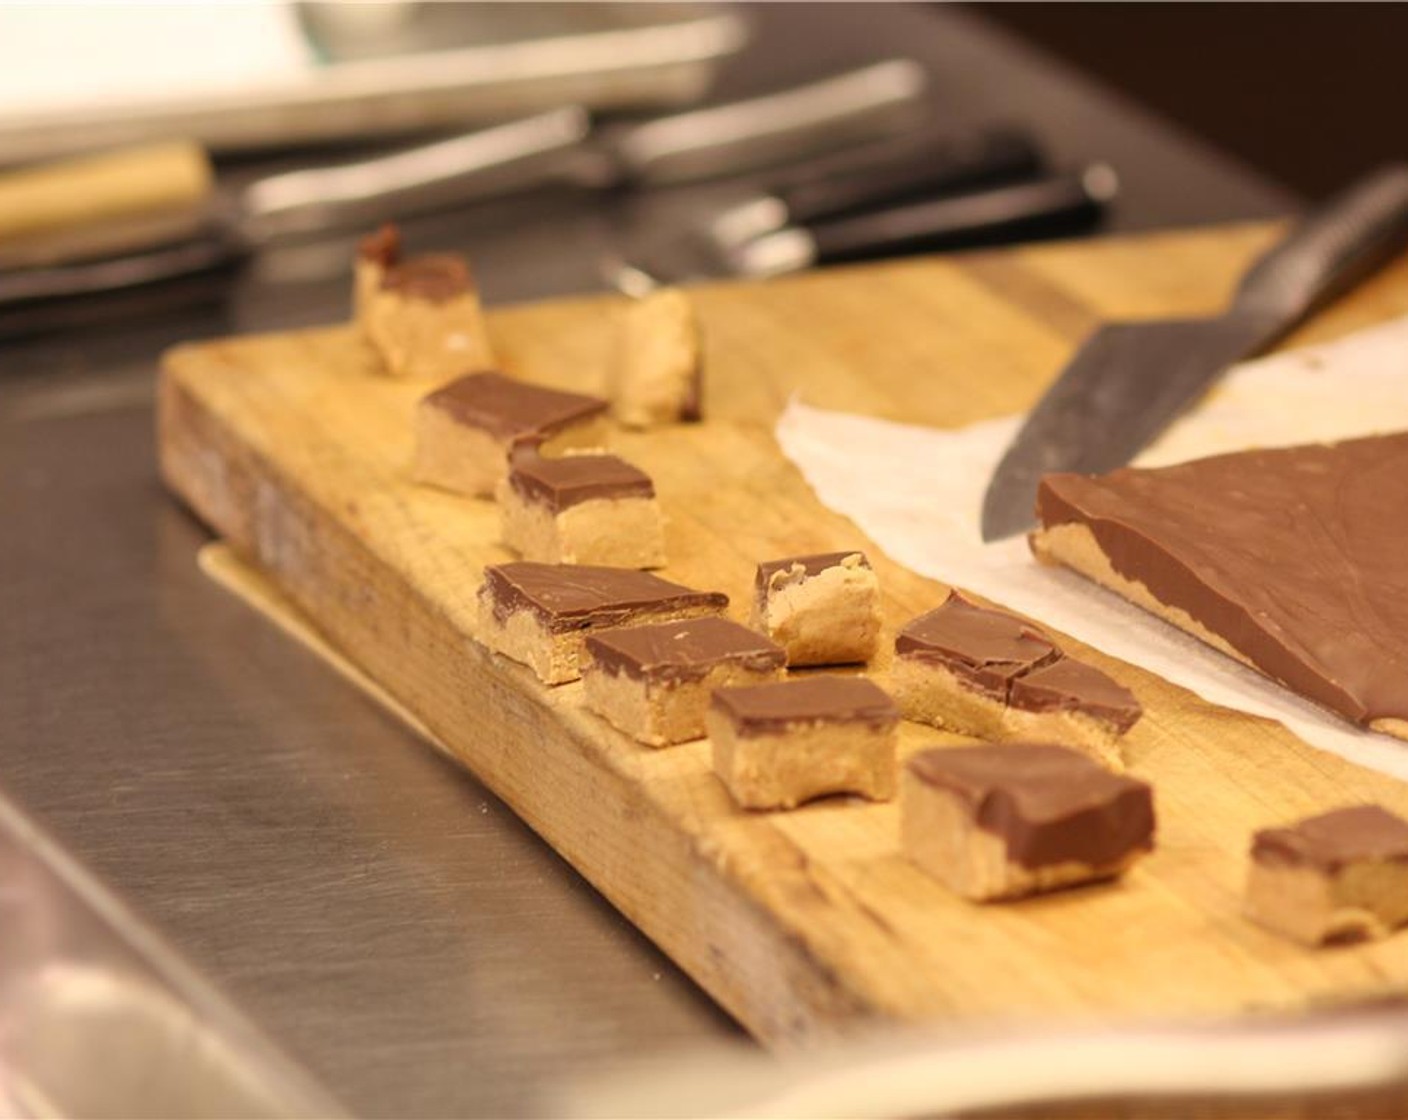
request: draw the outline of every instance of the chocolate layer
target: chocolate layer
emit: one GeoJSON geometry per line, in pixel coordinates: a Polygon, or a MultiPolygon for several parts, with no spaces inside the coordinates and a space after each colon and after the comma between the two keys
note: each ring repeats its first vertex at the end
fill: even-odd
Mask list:
{"type": "Polygon", "coordinates": [[[895,649],[898,656],[936,663],[948,668],[973,690],[1005,702],[1012,679],[1059,656],[1055,646],[1040,632],[1014,616],[975,605],[953,591],[940,607],[914,619],[897,634],[895,649]]]}
{"type": "Polygon", "coordinates": [[[1142,708],[1134,694],[1095,667],[1068,657],[1060,657],[1011,680],[1007,702],[1013,708],[1034,713],[1067,712],[1084,714],[1111,726],[1120,734],[1129,730],[1142,715],[1142,708]]]}
{"type": "Polygon", "coordinates": [[[358,257],[378,265],[383,269],[389,269],[399,261],[401,256],[401,237],[398,227],[389,223],[383,225],[375,232],[361,239],[358,244],[358,257]]]}
{"type": "Polygon", "coordinates": [[[1013,744],[925,750],[907,763],[912,774],[926,783],[954,794],[965,804],[976,826],[1002,839],[1010,860],[1030,869],[1070,863],[1096,868],[1116,863],[1132,852],[1152,850],[1155,821],[1151,788],[1143,782],[1109,772],[1078,752],[1054,745],[1013,744]]]}
{"type": "Polygon", "coordinates": [[[573,423],[589,419],[605,412],[608,403],[598,398],[555,390],[519,381],[494,372],[481,372],[459,378],[427,396],[422,404],[444,411],[460,423],[485,430],[496,437],[513,443],[540,440],[573,423]]]}
{"type": "Polygon", "coordinates": [[[1292,826],[1258,831],[1253,838],[1252,859],[1260,864],[1311,868],[1333,874],[1356,861],[1408,862],[1408,822],[1379,806],[1363,805],[1336,810],[1304,820],[1292,826]]]}
{"type": "Polygon", "coordinates": [[[728,619],[706,617],[605,631],[588,636],[585,643],[594,663],[613,675],[624,675],[635,679],[676,683],[701,680],[719,664],[731,663],[759,673],[781,668],[786,663],[786,652],[764,636],[728,619]]]}
{"type": "Polygon", "coordinates": [[[388,267],[382,277],[381,288],[385,291],[395,292],[407,298],[439,303],[446,302],[472,291],[473,285],[467,263],[455,254],[425,254],[388,267]]]}
{"type": "Polygon", "coordinates": [[[559,458],[545,458],[532,453],[515,458],[508,477],[509,485],[524,499],[557,512],[590,500],[602,499],[651,498],[655,493],[653,482],[647,474],[621,459],[610,455],[572,455],[559,458]]]}
{"type": "Polygon", "coordinates": [[[865,678],[827,675],[816,675],[762,685],[719,689],[712,694],[711,707],[727,716],[738,736],[746,737],[779,732],[798,726],[822,723],[848,724],[861,723],[872,729],[883,729],[897,725],[901,714],[892,699],[877,685],[865,678]]]}
{"type": "Polygon", "coordinates": [[[1073,523],[1087,526],[1118,576],[1144,585],[1160,603],[1182,610],[1270,676],[1357,723],[1366,724],[1380,718],[1408,719],[1408,526],[1408,432],[1334,444],[1230,454],[1160,469],[1124,469],[1096,478],[1061,473],[1044,478],[1038,492],[1038,519],[1046,528],[1073,523]]]}
{"type": "Polygon", "coordinates": [[[838,566],[848,557],[859,556],[861,567],[870,568],[866,556],[857,549],[846,552],[837,552],[790,557],[763,562],[758,565],[755,580],[755,588],[760,593],[772,586],[774,574],[781,572],[789,573],[775,586],[783,586],[815,576],[828,569],[838,566]]]}
{"type": "Polygon", "coordinates": [[[724,593],[698,591],[640,571],[596,566],[540,563],[521,561],[486,567],[483,593],[488,595],[496,617],[502,622],[521,609],[534,612],[552,633],[622,625],[638,617],[678,610],[723,610],[729,601],[724,593]]]}

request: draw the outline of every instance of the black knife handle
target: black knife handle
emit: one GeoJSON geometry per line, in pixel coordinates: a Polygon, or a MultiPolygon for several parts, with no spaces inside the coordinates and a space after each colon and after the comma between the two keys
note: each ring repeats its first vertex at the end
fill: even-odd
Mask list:
{"type": "Polygon", "coordinates": [[[1319,208],[1251,267],[1240,284],[1234,302],[1235,309],[1279,320],[1286,330],[1314,309],[1361,280],[1408,245],[1408,165],[1393,164],[1370,174],[1319,208]]]}
{"type": "Polygon", "coordinates": [[[830,263],[911,252],[973,247],[1074,232],[1094,224],[1117,189],[1117,178],[1107,165],[1097,164],[1076,173],[915,204],[820,224],[809,230],[817,263],[830,263]]]}
{"type": "Polygon", "coordinates": [[[1032,136],[1012,128],[993,128],[965,135],[928,135],[892,143],[849,167],[832,166],[817,169],[817,173],[797,181],[780,183],[773,194],[785,204],[790,224],[806,225],[879,205],[924,196],[935,196],[1034,177],[1042,170],[1042,155],[1032,136]]]}

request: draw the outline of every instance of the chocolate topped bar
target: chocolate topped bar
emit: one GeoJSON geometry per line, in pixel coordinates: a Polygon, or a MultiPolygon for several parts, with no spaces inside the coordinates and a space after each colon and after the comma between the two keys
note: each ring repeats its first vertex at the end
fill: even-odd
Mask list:
{"type": "Polygon", "coordinates": [[[1332,811],[1300,822],[1293,826],[1259,831],[1254,835],[1252,857],[1258,863],[1311,868],[1333,873],[1356,861],[1387,861],[1408,864],[1408,822],[1377,805],[1363,805],[1332,811]]]}
{"type": "Polygon", "coordinates": [[[424,405],[439,409],[461,423],[480,428],[504,440],[518,442],[545,436],[569,424],[605,413],[607,402],[593,397],[550,389],[516,380],[495,372],[481,372],[459,378],[426,397],[424,405]]]}
{"type": "Polygon", "coordinates": [[[395,292],[407,297],[443,304],[474,289],[468,267],[463,258],[453,254],[426,254],[387,266],[381,280],[381,290],[395,292]]]}
{"type": "Polygon", "coordinates": [[[637,615],[675,610],[723,610],[729,601],[724,593],[698,591],[643,572],[626,569],[582,565],[512,562],[485,568],[485,588],[495,616],[502,623],[513,612],[526,609],[536,614],[551,633],[621,625],[637,615]]]}
{"type": "Polygon", "coordinates": [[[1088,715],[1110,725],[1120,734],[1129,730],[1142,716],[1142,708],[1133,693],[1096,668],[1067,656],[1039,666],[1011,681],[1008,697],[1008,705],[1019,710],[1038,713],[1055,712],[1073,712],[1088,715]]]}
{"type": "Polygon", "coordinates": [[[358,256],[385,269],[392,267],[401,259],[401,239],[399,229],[393,224],[388,223],[383,225],[375,232],[361,239],[358,244],[358,256]]]}
{"type": "Polygon", "coordinates": [[[529,454],[514,458],[508,477],[509,486],[526,499],[556,512],[594,499],[651,498],[655,493],[653,482],[647,474],[616,456],[583,454],[552,458],[529,454]]]}
{"type": "Polygon", "coordinates": [[[1053,745],[1014,744],[927,750],[913,757],[907,767],[920,781],[956,795],[967,807],[976,826],[1002,839],[1009,859],[1029,869],[1071,863],[1095,868],[1116,863],[1132,851],[1151,849],[1154,826],[1152,791],[1146,783],[1111,773],[1076,751],[1053,745]]]}
{"type": "Polygon", "coordinates": [[[848,557],[857,557],[858,567],[870,568],[869,563],[864,554],[856,550],[845,552],[837,552],[790,557],[763,562],[758,565],[755,581],[755,589],[760,593],[771,587],[779,587],[817,575],[826,570],[841,565],[848,557]],[[782,579],[774,581],[776,573],[787,573],[782,579]]]}
{"type": "Polygon", "coordinates": [[[604,631],[587,636],[586,645],[594,664],[613,673],[633,678],[670,681],[701,680],[720,662],[735,663],[750,671],[761,672],[782,668],[785,663],[785,652],[765,637],[737,623],[718,617],[700,618],[604,631]]]}
{"type": "Polygon", "coordinates": [[[866,678],[817,675],[757,686],[719,689],[714,694],[710,707],[727,716],[740,737],[771,733],[801,724],[834,723],[861,723],[876,728],[896,725],[901,717],[898,708],[886,692],[866,678]]]}
{"type": "Polygon", "coordinates": [[[1006,698],[1010,680],[1058,656],[1055,646],[1041,633],[1014,616],[975,605],[953,591],[941,606],[911,621],[898,634],[894,647],[899,656],[940,663],[958,674],[975,689],[998,698],[1006,698]]]}
{"type": "Polygon", "coordinates": [[[1037,554],[1071,566],[1354,722],[1408,736],[1408,568],[1403,559],[1408,507],[1408,432],[1339,443],[1229,454],[1159,469],[1122,469],[1104,476],[1048,475],[1038,489],[1039,528],[1032,541],[1037,554]]]}

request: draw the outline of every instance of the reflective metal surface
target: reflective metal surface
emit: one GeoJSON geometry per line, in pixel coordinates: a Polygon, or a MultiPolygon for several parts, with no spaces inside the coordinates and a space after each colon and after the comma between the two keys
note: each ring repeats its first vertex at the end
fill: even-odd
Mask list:
{"type": "MultiPolygon", "coordinates": [[[[473,779],[432,752],[319,662],[199,574],[194,557],[206,534],[162,493],[153,464],[150,400],[156,355],[181,339],[324,322],[346,314],[348,244],[331,243],[261,260],[242,274],[133,298],[44,311],[28,323],[50,333],[0,344],[0,786],[295,1061],[359,1115],[515,1115],[540,1109],[542,1087],[556,1078],[738,1032],[706,998],[473,779]]],[[[756,9],[758,38],[718,92],[736,98],[903,49],[929,61],[942,104],[968,119],[1026,119],[1062,160],[1108,159],[1124,172],[1123,227],[1274,214],[1292,199],[988,31],[979,19],[958,9],[782,5],[756,9]]],[[[618,214],[573,194],[524,197],[408,226],[413,246],[472,247],[488,298],[498,302],[598,288],[597,259],[630,230],[686,222],[706,196],[692,189],[651,195],[618,214]]]]}

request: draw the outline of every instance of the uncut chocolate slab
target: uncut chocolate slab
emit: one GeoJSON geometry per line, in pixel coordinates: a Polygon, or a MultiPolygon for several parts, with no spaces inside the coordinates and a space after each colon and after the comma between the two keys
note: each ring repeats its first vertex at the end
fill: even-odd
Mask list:
{"type": "Polygon", "coordinates": [[[721,611],[728,606],[728,597],[720,592],[698,591],[641,571],[600,566],[514,562],[486,567],[483,593],[498,618],[503,619],[515,611],[526,610],[535,614],[550,632],[563,632],[623,625],[639,616],[675,611],[721,611]]]}
{"type": "Polygon", "coordinates": [[[1069,565],[1355,723],[1408,736],[1408,432],[1335,444],[1235,453],[1159,469],[1126,468],[1104,476],[1048,475],[1040,485],[1033,548],[1040,558],[1069,565]]]}

